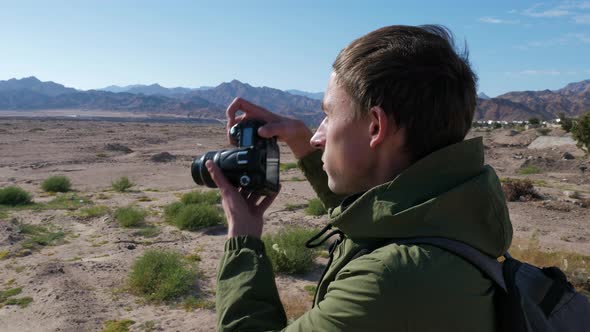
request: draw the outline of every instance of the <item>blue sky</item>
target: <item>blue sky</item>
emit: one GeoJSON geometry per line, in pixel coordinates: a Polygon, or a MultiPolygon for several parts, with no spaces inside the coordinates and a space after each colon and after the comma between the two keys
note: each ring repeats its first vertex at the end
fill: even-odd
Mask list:
{"type": "Polygon", "coordinates": [[[168,87],[179,86],[194,87],[218,84],[235,78],[253,85],[310,91],[324,91],[334,58],[341,49],[354,39],[379,27],[395,24],[419,25],[433,23],[445,25],[453,31],[459,45],[467,40],[472,64],[479,77],[479,90],[493,96],[509,91],[557,89],[568,83],[590,78],[590,1],[417,1],[168,1],[75,1],[18,1],[0,0],[0,80],[32,76],[81,89],[101,88],[108,85],[149,84],[157,82],[168,87]]]}

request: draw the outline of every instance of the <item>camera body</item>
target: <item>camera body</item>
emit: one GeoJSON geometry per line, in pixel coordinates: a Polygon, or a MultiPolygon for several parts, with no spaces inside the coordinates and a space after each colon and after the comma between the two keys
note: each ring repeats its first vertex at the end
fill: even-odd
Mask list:
{"type": "Polygon", "coordinates": [[[237,148],[206,152],[199,158],[194,158],[191,168],[191,175],[197,184],[213,188],[217,187],[204,164],[208,160],[212,160],[222,171],[224,175],[233,186],[240,187],[249,192],[266,195],[278,192],[279,188],[279,174],[280,154],[278,145],[275,137],[269,139],[260,137],[256,131],[265,123],[254,120],[245,120],[233,126],[230,130],[230,134],[237,142],[237,148]]]}

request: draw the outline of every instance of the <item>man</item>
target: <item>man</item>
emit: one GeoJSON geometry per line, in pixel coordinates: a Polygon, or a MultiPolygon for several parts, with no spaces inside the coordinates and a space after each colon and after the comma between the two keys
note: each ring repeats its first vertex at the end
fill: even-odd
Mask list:
{"type": "Polygon", "coordinates": [[[271,267],[260,238],[263,224],[262,215],[275,198],[245,193],[231,186],[217,167],[209,161],[206,165],[220,189],[228,222],[228,237],[218,273],[217,298],[218,330],[230,331],[491,331],[495,329],[493,304],[494,286],[478,269],[456,255],[432,245],[396,244],[393,239],[424,237],[444,237],[466,243],[493,257],[502,255],[511,244],[512,228],[498,178],[492,168],[483,164],[484,156],[481,137],[463,141],[472,121],[476,100],[475,77],[466,60],[456,54],[448,30],[437,26],[389,26],[372,32],[352,42],[336,57],[323,102],[325,117],[314,135],[299,121],[279,116],[241,99],[236,99],[227,109],[228,127],[244,119],[260,119],[268,123],[258,131],[264,137],[276,136],[290,147],[304,173],[318,195],[330,209],[330,226],[342,235],[332,251],[331,261],[318,286],[313,308],[288,326],[277,291],[271,267]],[[238,109],[245,113],[236,117],[238,109]]]}

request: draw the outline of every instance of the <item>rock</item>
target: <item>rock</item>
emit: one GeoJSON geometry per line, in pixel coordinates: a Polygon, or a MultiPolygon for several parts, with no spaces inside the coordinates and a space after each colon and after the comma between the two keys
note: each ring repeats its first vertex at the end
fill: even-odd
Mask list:
{"type": "Polygon", "coordinates": [[[564,160],[572,160],[576,158],[570,153],[568,152],[565,152],[562,156],[564,160]]]}
{"type": "Polygon", "coordinates": [[[23,249],[19,251],[16,256],[19,257],[25,257],[31,255],[32,255],[32,251],[29,249],[23,249]]]}
{"type": "Polygon", "coordinates": [[[127,153],[131,153],[134,151],[133,150],[126,146],[122,144],[118,143],[109,143],[105,144],[105,150],[110,151],[122,152],[127,153]]]}
{"type": "Polygon", "coordinates": [[[163,152],[156,154],[151,157],[150,160],[154,162],[168,162],[176,160],[176,156],[173,155],[167,152],[163,152]]]}
{"type": "Polygon", "coordinates": [[[127,248],[128,250],[132,250],[136,249],[136,246],[134,244],[129,244],[128,246],[127,244],[127,248]]]}
{"type": "Polygon", "coordinates": [[[580,197],[580,193],[576,191],[564,191],[563,193],[566,197],[574,199],[579,199],[580,197]]]}

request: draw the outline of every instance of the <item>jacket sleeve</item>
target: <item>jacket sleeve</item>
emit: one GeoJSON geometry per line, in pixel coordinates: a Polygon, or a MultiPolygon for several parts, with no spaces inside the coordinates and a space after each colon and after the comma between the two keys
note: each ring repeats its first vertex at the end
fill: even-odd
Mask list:
{"type": "Polygon", "coordinates": [[[217,331],[274,331],[283,329],[287,323],[286,316],[276,288],[271,262],[265,252],[264,244],[260,239],[249,236],[237,236],[226,241],[224,253],[218,271],[216,299],[217,321],[217,331]]]}
{"type": "Polygon", "coordinates": [[[249,237],[231,238],[226,245],[226,252],[219,268],[217,298],[218,331],[268,331],[304,332],[315,331],[405,331],[405,317],[397,301],[391,301],[396,297],[395,284],[391,279],[384,283],[382,262],[366,257],[361,257],[339,272],[335,280],[331,282],[325,297],[318,305],[287,326],[287,320],[274,281],[270,263],[264,252],[261,240],[249,237]]]}
{"type": "Polygon", "coordinates": [[[321,160],[322,152],[321,150],[315,150],[315,151],[305,156],[298,161],[298,166],[303,172],[314,190],[326,208],[333,208],[339,205],[345,196],[336,194],[331,191],[328,186],[328,178],[326,172],[322,169],[323,163],[321,160]]]}

